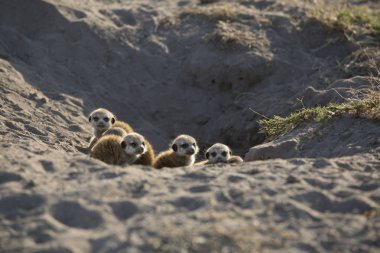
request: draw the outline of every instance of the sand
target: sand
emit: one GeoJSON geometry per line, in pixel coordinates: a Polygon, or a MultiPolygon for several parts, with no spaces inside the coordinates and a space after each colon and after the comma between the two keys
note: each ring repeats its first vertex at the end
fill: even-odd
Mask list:
{"type": "Polygon", "coordinates": [[[148,0],[82,0],[1,0],[0,8],[0,252],[66,253],[109,252],[378,252],[380,248],[380,127],[379,122],[346,116],[323,122],[307,123],[268,143],[256,122],[263,117],[249,109],[269,117],[276,115],[284,116],[300,108],[342,101],[373,85],[366,71],[368,61],[352,57],[361,49],[353,41],[341,39],[339,32],[327,32],[321,23],[307,19],[307,13],[325,3],[321,1],[236,1],[227,6],[225,1],[167,0],[158,1],[148,0]],[[83,154],[91,136],[88,113],[98,107],[106,107],[147,138],[158,152],[167,148],[171,139],[181,133],[193,135],[202,149],[196,160],[201,161],[204,150],[215,142],[225,143],[245,159],[245,163],[236,165],[213,165],[157,170],[147,166],[112,167],[83,154]],[[233,10],[231,16],[220,10],[233,10]]]}

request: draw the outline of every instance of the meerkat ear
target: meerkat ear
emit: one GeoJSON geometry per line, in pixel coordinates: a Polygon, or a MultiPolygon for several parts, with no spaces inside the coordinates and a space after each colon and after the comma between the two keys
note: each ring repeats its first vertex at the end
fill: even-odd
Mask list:
{"type": "Polygon", "coordinates": [[[172,147],[172,149],[176,152],[178,148],[177,149],[177,144],[173,144],[172,147]]]}
{"type": "Polygon", "coordinates": [[[111,119],[111,123],[114,124],[116,120],[115,119],[113,116],[111,119]]]}
{"type": "Polygon", "coordinates": [[[123,141],[121,142],[121,146],[124,150],[126,147],[127,146],[125,141],[123,141]]]}
{"type": "Polygon", "coordinates": [[[209,159],[209,152],[206,152],[205,155],[206,159],[209,159]]]}
{"type": "Polygon", "coordinates": [[[93,117],[89,116],[89,122],[91,122],[92,118],[93,117]]]}

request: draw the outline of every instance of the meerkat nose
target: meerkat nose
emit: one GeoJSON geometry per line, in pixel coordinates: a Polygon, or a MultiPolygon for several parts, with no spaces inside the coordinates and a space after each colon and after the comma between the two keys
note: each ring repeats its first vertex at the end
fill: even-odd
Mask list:
{"type": "Polygon", "coordinates": [[[137,152],[141,154],[142,153],[144,152],[144,148],[143,147],[139,147],[138,149],[137,147],[137,152]]]}
{"type": "Polygon", "coordinates": [[[192,155],[196,152],[195,151],[192,147],[191,149],[187,151],[187,154],[192,155]]]}

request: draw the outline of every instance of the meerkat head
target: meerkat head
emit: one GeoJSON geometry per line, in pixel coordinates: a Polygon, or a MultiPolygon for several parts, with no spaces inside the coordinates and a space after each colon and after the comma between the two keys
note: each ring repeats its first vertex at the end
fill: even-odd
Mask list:
{"type": "Polygon", "coordinates": [[[227,163],[230,158],[232,154],[232,152],[228,146],[220,143],[217,143],[213,145],[208,149],[207,150],[205,154],[206,159],[208,159],[209,163],[218,163],[220,162],[227,163]]]}
{"type": "Polygon", "coordinates": [[[94,129],[97,130],[101,130],[101,131],[109,129],[115,122],[116,121],[116,117],[109,111],[103,108],[98,108],[90,113],[89,117],[89,121],[94,129]]]}
{"type": "Polygon", "coordinates": [[[171,147],[175,153],[176,152],[179,155],[186,156],[190,156],[194,155],[198,153],[199,149],[197,145],[196,140],[192,137],[188,135],[180,135],[174,139],[171,145],[171,147]]]}
{"type": "Polygon", "coordinates": [[[122,141],[121,144],[122,149],[129,155],[135,155],[138,157],[145,153],[147,150],[145,139],[143,136],[137,133],[130,133],[126,135],[125,136],[122,141]]]}

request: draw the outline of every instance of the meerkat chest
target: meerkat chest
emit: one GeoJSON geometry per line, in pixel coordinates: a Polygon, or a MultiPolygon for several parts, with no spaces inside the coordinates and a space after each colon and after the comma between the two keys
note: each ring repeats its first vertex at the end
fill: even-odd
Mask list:
{"type": "Polygon", "coordinates": [[[188,165],[193,165],[195,162],[195,156],[191,156],[189,159],[188,165]]]}

